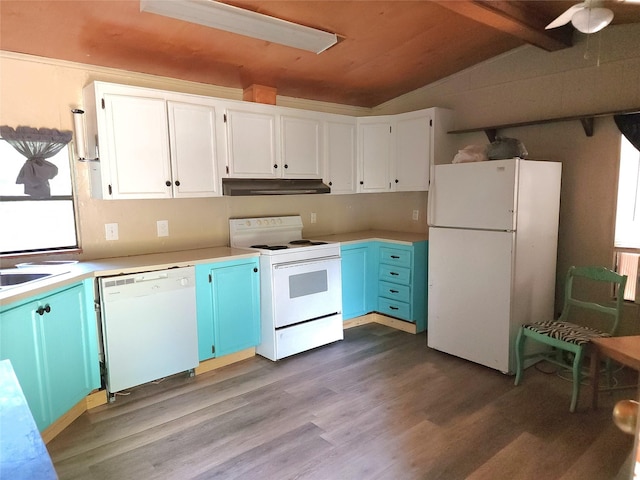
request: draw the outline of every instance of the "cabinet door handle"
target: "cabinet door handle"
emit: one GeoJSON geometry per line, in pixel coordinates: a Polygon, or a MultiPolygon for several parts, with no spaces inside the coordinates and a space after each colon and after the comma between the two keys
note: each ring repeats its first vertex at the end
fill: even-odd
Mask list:
{"type": "Polygon", "coordinates": [[[400,292],[397,290],[390,289],[389,292],[395,294],[400,292]]]}
{"type": "Polygon", "coordinates": [[[285,164],[284,167],[286,169],[288,169],[288,164],[285,164]]]}
{"type": "Polygon", "coordinates": [[[167,187],[171,186],[171,182],[167,180],[165,183],[165,184],[167,187]]]}
{"type": "Polygon", "coordinates": [[[395,182],[396,184],[400,182],[399,181],[398,179],[395,179],[395,182]]]}
{"type": "Polygon", "coordinates": [[[46,304],[44,307],[40,306],[36,309],[36,312],[41,316],[45,314],[43,313],[49,313],[51,310],[51,308],[49,304],[46,304]]]}
{"type": "Polygon", "coordinates": [[[178,180],[176,180],[175,183],[176,186],[180,186],[180,181],[178,180]]]}
{"type": "Polygon", "coordinates": [[[396,255],[391,255],[391,258],[394,259],[399,259],[400,257],[396,255]]]}
{"type": "Polygon", "coordinates": [[[362,185],[364,184],[364,181],[361,181],[359,182],[361,186],[362,185]]]}
{"type": "Polygon", "coordinates": [[[327,184],[330,186],[332,186],[332,182],[331,181],[327,184]]]}
{"type": "Polygon", "coordinates": [[[258,272],[258,268],[256,267],[254,267],[253,272],[256,273],[258,272]]]}
{"type": "Polygon", "coordinates": [[[275,163],[273,167],[275,168],[273,169],[275,169],[279,168],[278,167],[277,163],[276,165],[275,163]]]}

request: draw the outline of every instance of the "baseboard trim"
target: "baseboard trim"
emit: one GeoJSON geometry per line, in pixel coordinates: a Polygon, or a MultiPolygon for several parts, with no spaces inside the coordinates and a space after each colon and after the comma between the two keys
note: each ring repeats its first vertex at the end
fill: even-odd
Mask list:
{"type": "Polygon", "coordinates": [[[255,347],[247,349],[217,358],[214,358],[200,362],[199,366],[195,368],[195,374],[198,375],[220,368],[245,359],[250,358],[256,355],[256,351],[255,347]]]}
{"type": "Polygon", "coordinates": [[[86,399],[83,399],[75,405],[68,411],[40,433],[45,444],[49,443],[52,440],[75,420],[87,410],[86,403],[86,399]]]}
{"type": "Polygon", "coordinates": [[[369,323],[377,323],[409,333],[413,334],[417,334],[417,328],[415,324],[383,315],[375,312],[373,312],[368,314],[347,320],[343,324],[343,328],[346,329],[351,328],[369,323]]]}

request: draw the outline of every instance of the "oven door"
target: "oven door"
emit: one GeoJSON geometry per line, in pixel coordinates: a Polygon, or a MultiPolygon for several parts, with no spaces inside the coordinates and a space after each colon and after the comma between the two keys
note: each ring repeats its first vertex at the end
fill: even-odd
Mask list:
{"type": "Polygon", "coordinates": [[[275,328],[282,327],[318,318],[340,313],[342,300],[341,289],[341,263],[339,255],[324,258],[275,264],[272,269],[275,328]]]}

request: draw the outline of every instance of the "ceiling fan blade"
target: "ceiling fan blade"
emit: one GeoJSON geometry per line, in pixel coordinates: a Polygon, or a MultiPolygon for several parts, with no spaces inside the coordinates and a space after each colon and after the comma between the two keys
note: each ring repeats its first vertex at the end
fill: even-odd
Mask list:
{"type": "Polygon", "coordinates": [[[564,12],[544,28],[546,29],[550,29],[559,27],[564,25],[570,22],[573,16],[576,12],[581,10],[586,7],[586,3],[582,2],[572,6],[564,12]]]}

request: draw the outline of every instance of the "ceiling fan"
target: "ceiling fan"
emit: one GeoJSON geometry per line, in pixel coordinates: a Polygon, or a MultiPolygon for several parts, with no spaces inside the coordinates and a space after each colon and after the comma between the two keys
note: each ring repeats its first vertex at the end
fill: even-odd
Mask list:
{"type": "Polygon", "coordinates": [[[570,22],[579,31],[586,34],[595,33],[601,30],[608,25],[612,21],[614,14],[610,9],[602,7],[602,2],[595,0],[585,0],[587,1],[573,5],[544,28],[551,29],[565,25],[570,22]]]}
{"type": "MultiPolygon", "coordinates": [[[[613,11],[602,6],[604,2],[599,0],[587,0],[572,6],[544,28],[551,29],[565,25],[570,22],[579,31],[586,34],[596,33],[609,25],[614,16],[613,11]]],[[[616,0],[620,2],[638,3],[640,0],[616,0]]]]}

